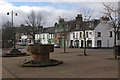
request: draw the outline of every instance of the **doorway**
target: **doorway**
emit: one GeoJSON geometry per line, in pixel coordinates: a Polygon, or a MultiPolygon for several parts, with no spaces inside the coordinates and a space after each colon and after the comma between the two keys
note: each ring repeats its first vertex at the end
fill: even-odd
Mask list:
{"type": "Polygon", "coordinates": [[[102,41],[101,40],[97,40],[97,47],[100,48],[102,47],[102,43],[101,45],[102,41]]]}
{"type": "Polygon", "coordinates": [[[92,40],[87,40],[87,47],[92,47],[92,40]]]}
{"type": "Polygon", "coordinates": [[[81,46],[83,49],[83,40],[81,40],[81,46]]]}

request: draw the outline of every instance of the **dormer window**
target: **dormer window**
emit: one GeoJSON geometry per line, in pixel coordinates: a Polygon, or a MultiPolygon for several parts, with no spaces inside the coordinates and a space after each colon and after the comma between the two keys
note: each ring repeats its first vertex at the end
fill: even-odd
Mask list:
{"type": "Polygon", "coordinates": [[[79,24],[76,24],[76,29],[80,28],[79,27],[79,24]]]}
{"type": "Polygon", "coordinates": [[[56,27],[55,25],[57,31],[58,27],[56,24],[56,27]]]}
{"type": "Polygon", "coordinates": [[[56,22],[55,25],[56,31],[58,28],[58,26],[56,22]]]}
{"type": "Polygon", "coordinates": [[[90,22],[89,24],[89,28],[91,28],[92,27],[92,23],[90,22]]]}
{"type": "Polygon", "coordinates": [[[68,28],[68,24],[66,24],[66,28],[68,28]]]}

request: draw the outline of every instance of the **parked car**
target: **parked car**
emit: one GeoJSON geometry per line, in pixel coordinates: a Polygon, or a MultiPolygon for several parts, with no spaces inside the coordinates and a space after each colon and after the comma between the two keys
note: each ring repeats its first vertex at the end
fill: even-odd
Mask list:
{"type": "Polygon", "coordinates": [[[17,42],[17,45],[21,45],[21,42],[17,42]]]}
{"type": "Polygon", "coordinates": [[[54,44],[54,48],[60,48],[60,45],[57,43],[52,43],[50,44],[54,44]]]}
{"type": "Polygon", "coordinates": [[[24,46],[26,46],[26,43],[22,42],[17,42],[17,45],[24,46]]]}

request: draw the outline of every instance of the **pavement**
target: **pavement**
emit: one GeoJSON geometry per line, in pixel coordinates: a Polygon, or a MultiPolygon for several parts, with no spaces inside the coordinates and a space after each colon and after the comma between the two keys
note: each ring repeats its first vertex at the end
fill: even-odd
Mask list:
{"type": "MultiPolygon", "coordinates": [[[[25,61],[25,59],[27,60],[31,60],[31,56],[17,57],[3,57],[2,60],[2,77],[5,78],[118,78],[118,60],[114,60],[114,56],[113,51],[112,49],[87,49],[87,52],[88,56],[81,56],[79,55],[83,54],[83,49],[79,49],[75,48],[73,49],[67,48],[67,52],[69,53],[63,53],[63,49],[56,48],[53,53],[50,53],[50,58],[58,60],[62,60],[63,62],[64,63],[56,66],[48,67],[23,67],[19,66],[19,63],[25,61]]],[[[3,50],[3,52],[7,51],[8,50],[3,50]]],[[[25,52],[27,51],[23,50],[21,51],[25,51],[25,52]]]]}

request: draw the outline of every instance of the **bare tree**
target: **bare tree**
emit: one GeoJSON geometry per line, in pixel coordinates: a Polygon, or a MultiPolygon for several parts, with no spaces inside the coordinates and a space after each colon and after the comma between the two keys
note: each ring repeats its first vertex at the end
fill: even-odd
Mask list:
{"type": "Polygon", "coordinates": [[[8,21],[9,22],[4,23],[2,26],[2,44],[4,48],[4,44],[7,44],[12,43],[14,32],[15,34],[16,28],[14,27],[12,27],[12,23],[8,21]]]}
{"type": "Polygon", "coordinates": [[[118,31],[120,27],[119,28],[120,20],[118,18],[118,14],[120,14],[120,10],[117,10],[119,9],[115,6],[111,4],[107,4],[103,3],[104,9],[103,15],[104,14],[109,18],[110,22],[112,25],[114,29],[114,47],[115,59],[117,59],[116,48],[116,42],[118,31]]]}
{"type": "Polygon", "coordinates": [[[33,37],[33,41],[35,44],[35,39],[34,41],[35,37],[35,33],[37,29],[41,26],[45,25],[46,20],[44,16],[39,12],[38,14],[36,13],[34,12],[36,11],[31,11],[29,15],[27,16],[27,20],[24,21],[28,24],[28,26],[32,27],[31,28],[31,32],[33,37]]]}
{"type": "Polygon", "coordinates": [[[83,8],[77,11],[81,14],[82,14],[83,20],[82,18],[82,22],[79,22],[79,26],[80,26],[83,32],[84,42],[84,55],[87,56],[86,51],[86,32],[85,34],[86,28],[85,27],[87,23],[91,20],[93,13],[94,12],[90,9],[87,9],[83,8]]]}

